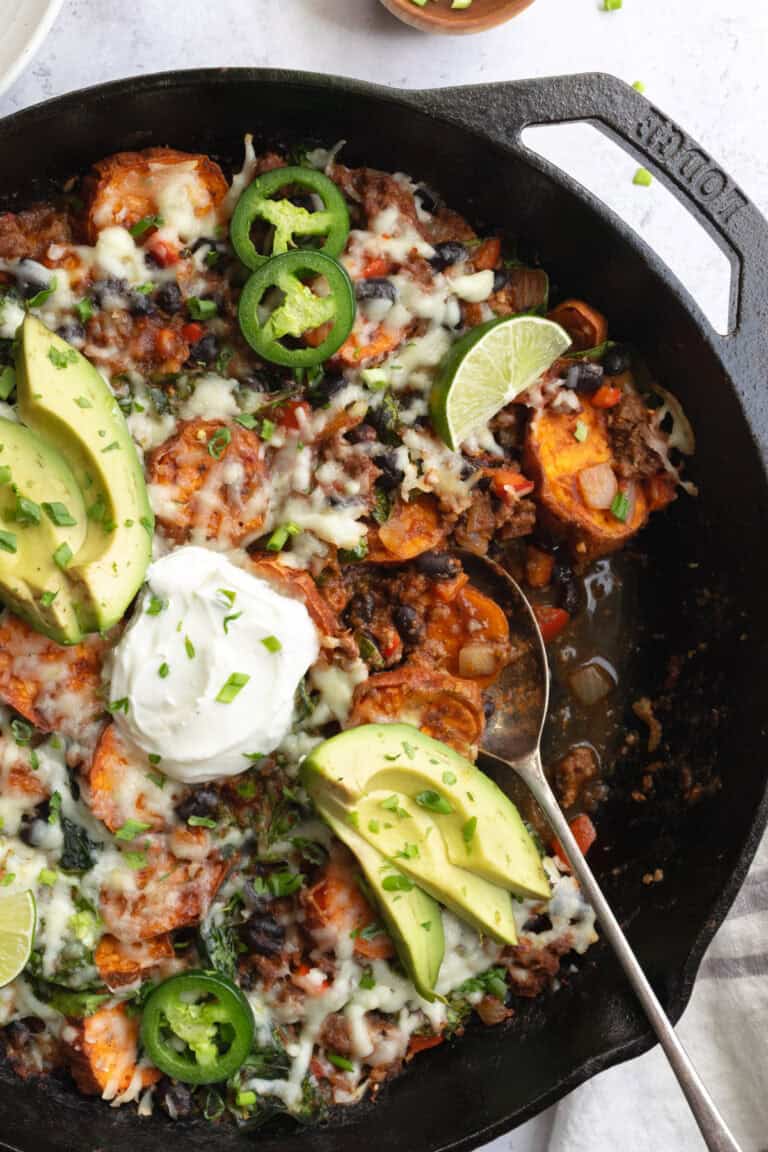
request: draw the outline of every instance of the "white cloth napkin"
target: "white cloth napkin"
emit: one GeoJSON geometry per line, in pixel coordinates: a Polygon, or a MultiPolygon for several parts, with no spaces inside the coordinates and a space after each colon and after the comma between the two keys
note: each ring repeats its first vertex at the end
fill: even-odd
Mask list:
{"type": "MultiPolygon", "coordinates": [[[[690,1003],[678,1027],[678,1034],[744,1152],[768,1152],[768,835],[762,843],[746,881],[729,914],[704,957],[690,1003]]],[[[557,1105],[520,1128],[486,1146],[484,1152],[699,1152],[706,1147],[663,1055],[657,1047],[640,1057],[610,1070],[582,1085],[557,1105]]]]}

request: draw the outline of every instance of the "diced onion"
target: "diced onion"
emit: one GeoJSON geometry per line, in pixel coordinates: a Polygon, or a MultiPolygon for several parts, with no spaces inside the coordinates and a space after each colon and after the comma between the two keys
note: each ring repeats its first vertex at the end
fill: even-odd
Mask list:
{"type": "Polygon", "coordinates": [[[491,676],[496,672],[498,665],[498,654],[496,648],[490,644],[477,642],[464,645],[458,653],[458,669],[460,677],[469,678],[491,676]]]}
{"type": "Polygon", "coordinates": [[[618,491],[617,479],[609,463],[601,463],[582,470],[578,476],[578,483],[585,502],[592,509],[609,509],[618,491]]]}
{"type": "Polygon", "coordinates": [[[577,699],[586,706],[592,706],[609,694],[616,684],[607,669],[593,660],[577,668],[570,676],[570,686],[577,699]]]}

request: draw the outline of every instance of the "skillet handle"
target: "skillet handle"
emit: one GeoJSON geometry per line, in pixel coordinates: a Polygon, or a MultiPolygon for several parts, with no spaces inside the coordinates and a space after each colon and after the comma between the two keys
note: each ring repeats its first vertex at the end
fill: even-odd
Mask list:
{"type": "MultiPolygon", "coordinates": [[[[548,175],[557,174],[557,168],[525,146],[520,135],[527,126],[588,121],[645,164],[690,211],[730,259],[732,271],[729,336],[712,338],[721,342],[721,351],[742,384],[749,380],[750,390],[764,392],[765,366],[768,362],[768,291],[764,274],[768,263],[768,223],[747,197],[695,141],[636,90],[614,77],[600,72],[496,84],[434,90],[417,93],[419,106],[493,138],[548,175]]],[[[593,199],[586,190],[580,190],[585,199],[593,199]]]]}

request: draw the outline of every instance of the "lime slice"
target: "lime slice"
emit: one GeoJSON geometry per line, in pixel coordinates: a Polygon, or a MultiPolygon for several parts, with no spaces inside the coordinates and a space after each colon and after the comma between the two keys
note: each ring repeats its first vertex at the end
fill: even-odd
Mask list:
{"type": "Polygon", "coordinates": [[[430,411],[435,430],[453,451],[473,432],[486,425],[496,413],[537,380],[570,345],[570,338],[561,326],[545,318],[525,315],[493,320],[470,331],[454,345],[441,365],[430,396],[430,411]]]}
{"type": "Polygon", "coordinates": [[[36,923],[36,905],[32,891],[24,891],[0,898],[0,988],[10,983],[22,970],[29,959],[32,948],[36,923]]]}

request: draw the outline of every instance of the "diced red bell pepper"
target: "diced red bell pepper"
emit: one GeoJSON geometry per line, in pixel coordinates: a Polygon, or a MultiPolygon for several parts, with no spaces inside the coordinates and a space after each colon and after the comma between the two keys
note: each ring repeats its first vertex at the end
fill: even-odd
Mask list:
{"type": "Polygon", "coordinates": [[[159,266],[165,268],[173,265],[178,262],[180,255],[180,249],[172,243],[166,240],[153,237],[145,244],[145,250],[150,252],[159,266]]]}
{"type": "MultiPolygon", "coordinates": [[[[570,829],[582,854],[586,856],[590,848],[597,838],[596,830],[589,816],[582,813],[569,822],[570,829]]],[[[551,844],[552,849],[563,863],[568,864],[567,858],[558,839],[554,838],[551,844]]]]}
{"type": "Polygon", "coordinates": [[[487,475],[491,476],[491,488],[495,495],[508,503],[516,499],[530,494],[534,489],[534,483],[521,473],[513,469],[505,468],[489,469],[487,475]]]}
{"type": "Polygon", "coordinates": [[[284,428],[295,431],[299,429],[300,425],[299,413],[302,412],[306,415],[310,412],[311,408],[307,402],[299,400],[288,400],[275,410],[275,418],[284,428]]]}
{"type": "Polygon", "coordinates": [[[204,333],[204,329],[202,325],[196,322],[190,322],[183,326],[181,332],[183,339],[188,343],[192,345],[200,341],[204,333]]]}
{"type": "Polygon", "coordinates": [[[385,257],[375,257],[368,260],[364,266],[361,274],[363,279],[385,277],[389,272],[391,268],[391,262],[385,257]]]}
{"type": "Polygon", "coordinates": [[[620,401],[623,394],[621,389],[610,385],[604,384],[595,392],[591,398],[591,402],[594,407],[601,409],[608,409],[617,405],[620,401]]]}
{"type": "Polygon", "coordinates": [[[405,1060],[411,1060],[416,1054],[433,1048],[443,1043],[444,1039],[444,1035],[421,1036],[423,1035],[413,1035],[410,1039],[405,1060]]]}
{"type": "Polygon", "coordinates": [[[570,614],[563,609],[547,604],[534,604],[533,610],[545,643],[551,642],[566,628],[570,621],[570,614]]]}

